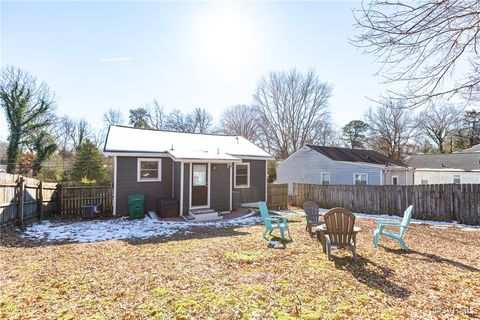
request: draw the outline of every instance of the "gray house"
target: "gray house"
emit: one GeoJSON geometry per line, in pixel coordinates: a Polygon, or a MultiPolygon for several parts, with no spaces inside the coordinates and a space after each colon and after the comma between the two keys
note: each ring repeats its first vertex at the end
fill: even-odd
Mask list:
{"type": "Polygon", "coordinates": [[[357,184],[364,185],[409,184],[408,168],[401,163],[386,157],[374,151],[368,150],[351,149],[308,145],[301,148],[280,164],[277,169],[277,183],[288,183],[289,187],[289,194],[293,194],[293,183],[323,184],[326,185],[352,185],[357,184]]]}
{"type": "Polygon", "coordinates": [[[243,137],[223,135],[182,133],[117,126],[110,126],[104,148],[104,154],[114,158],[114,186],[113,215],[124,215],[128,213],[127,195],[138,193],[145,194],[145,210],[156,210],[158,199],[176,199],[181,217],[195,210],[213,209],[217,212],[230,212],[234,204],[233,193],[237,194],[239,203],[246,206],[256,205],[260,201],[265,201],[267,194],[267,160],[271,159],[270,155],[243,137]]]}

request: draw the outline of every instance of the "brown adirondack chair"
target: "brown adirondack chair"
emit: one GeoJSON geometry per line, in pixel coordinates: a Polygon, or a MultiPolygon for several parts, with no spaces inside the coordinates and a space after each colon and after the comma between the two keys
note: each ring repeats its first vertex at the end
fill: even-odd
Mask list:
{"type": "Polygon", "coordinates": [[[306,230],[310,233],[312,233],[312,227],[317,226],[323,223],[322,221],[319,221],[319,207],[317,203],[313,201],[307,201],[303,204],[303,208],[306,215],[306,226],[305,230],[306,230]]]}
{"type": "Polygon", "coordinates": [[[354,228],[355,220],[355,216],[347,210],[343,208],[333,208],[324,215],[325,226],[321,226],[317,228],[324,238],[322,244],[329,260],[331,257],[331,250],[332,246],[339,248],[349,248],[352,252],[354,260],[356,257],[356,235],[360,230],[360,228],[354,228]]]}

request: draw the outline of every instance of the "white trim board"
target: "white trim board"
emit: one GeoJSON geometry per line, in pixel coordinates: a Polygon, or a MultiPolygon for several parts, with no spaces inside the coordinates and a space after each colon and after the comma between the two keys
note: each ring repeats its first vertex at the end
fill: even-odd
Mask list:
{"type": "Polygon", "coordinates": [[[248,162],[244,162],[246,163],[235,163],[234,166],[234,171],[233,175],[234,179],[234,187],[235,189],[250,188],[250,163],[248,162]],[[247,167],[247,185],[239,186],[237,186],[236,177],[236,171],[237,165],[246,165],[247,167]]]}
{"type": "Polygon", "coordinates": [[[158,182],[162,181],[162,159],[160,158],[137,158],[137,182],[142,182],[140,183],[149,182],[158,182]],[[141,162],[148,162],[146,161],[151,162],[156,161],[158,166],[157,178],[151,179],[141,179],[141,162]]]}
{"type": "Polygon", "coordinates": [[[117,194],[116,196],[117,190],[117,172],[118,168],[117,163],[117,156],[114,156],[114,174],[113,193],[113,207],[112,209],[114,217],[116,214],[116,202],[117,194]]]}

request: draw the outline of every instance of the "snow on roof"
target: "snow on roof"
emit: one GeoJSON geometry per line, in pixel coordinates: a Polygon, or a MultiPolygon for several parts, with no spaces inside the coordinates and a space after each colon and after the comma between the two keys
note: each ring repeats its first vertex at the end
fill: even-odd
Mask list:
{"type": "Polygon", "coordinates": [[[411,167],[418,169],[425,169],[449,171],[455,171],[455,169],[466,171],[476,171],[480,170],[480,153],[452,153],[450,154],[421,154],[408,156],[405,161],[411,167]]]}
{"type": "Polygon", "coordinates": [[[132,153],[147,154],[164,154],[178,160],[185,159],[226,160],[232,161],[247,157],[263,159],[271,159],[270,155],[243,137],[239,136],[185,133],[135,128],[120,126],[110,126],[104,149],[104,153],[109,154],[127,154],[132,153]]]}

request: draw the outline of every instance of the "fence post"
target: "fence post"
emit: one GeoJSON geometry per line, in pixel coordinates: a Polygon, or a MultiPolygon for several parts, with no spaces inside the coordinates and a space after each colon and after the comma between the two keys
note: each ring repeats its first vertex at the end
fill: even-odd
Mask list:
{"type": "Polygon", "coordinates": [[[39,204],[39,215],[40,219],[43,219],[44,211],[44,205],[43,188],[43,181],[40,181],[39,186],[39,200],[38,198],[39,204]]]}
{"type": "Polygon", "coordinates": [[[59,183],[57,185],[57,204],[58,214],[61,215],[62,215],[63,206],[62,201],[62,185],[63,184],[59,183]]]}
{"type": "Polygon", "coordinates": [[[25,183],[24,177],[20,176],[22,177],[19,177],[19,181],[17,187],[18,188],[17,195],[17,200],[18,198],[17,205],[17,223],[21,226],[23,226],[24,219],[23,218],[24,197],[25,183]]]}

